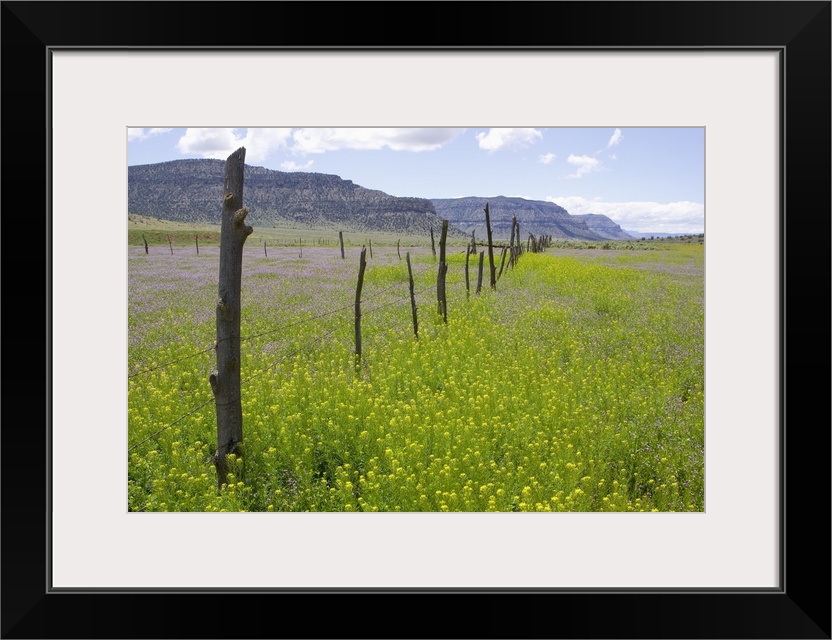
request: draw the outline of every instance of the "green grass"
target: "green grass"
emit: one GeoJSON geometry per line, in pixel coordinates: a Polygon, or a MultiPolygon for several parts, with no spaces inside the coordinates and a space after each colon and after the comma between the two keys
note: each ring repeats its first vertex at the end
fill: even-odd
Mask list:
{"type": "MultiPolygon", "coordinates": [[[[360,247],[366,245],[394,247],[400,242],[403,259],[406,250],[412,247],[429,245],[430,235],[401,234],[386,232],[345,230],[337,227],[325,228],[296,225],[285,225],[270,227],[259,226],[254,219],[246,221],[253,226],[254,231],[247,241],[247,245],[262,248],[265,240],[267,247],[283,246],[340,248],[339,231],[343,231],[344,245],[352,247],[360,247]]],[[[220,225],[184,223],[165,220],[134,214],[128,214],[128,246],[143,246],[143,238],[147,240],[151,251],[170,252],[168,237],[176,249],[181,248],[196,253],[196,235],[201,246],[219,245],[220,235],[220,225]]],[[[448,245],[464,247],[467,239],[455,237],[448,240],[448,245]]],[[[434,229],[437,252],[441,229],[434,229]]]]}
{"type": "Polygon", "coordinates": [[[474,295],[476,261],[471,259],[472,292],[465,294],[463,252],[449,252],[447,326],[436,313],[435,263],[429,248],[411,252],[418,295],[419,339],[413,337],[405,261],[396,258],[395,243],[366,267],[362,324],[363,356],[358,370],[354,365],[352,308],[358,264],[355,250],[345,262],[336,246],[325,255],[290,261],[289,253],[244,261],[242,336],[260,336],[242,342],[244,457],[233,462],[233,482],[218,493],[211,458],[215,448],[216,421],[207,376],[213,368],[213,257],[167,256],[171,274],[166,280],[142,251],[131,250],[130,371],[176,361],[207,346],[208,352],[129,378],[129,444],[136,447],[128,455],[128,505],[134,511],[704,511],[704,290],[702,246],[665,245],[669,250],[623,252],[602,261],[590,255],[524,254],[514,270],[505,271],[494,292],[488,286],[487,261],[482,296],[474,295]],[[171,424],[203,401],[207,405],[171,424]]]}

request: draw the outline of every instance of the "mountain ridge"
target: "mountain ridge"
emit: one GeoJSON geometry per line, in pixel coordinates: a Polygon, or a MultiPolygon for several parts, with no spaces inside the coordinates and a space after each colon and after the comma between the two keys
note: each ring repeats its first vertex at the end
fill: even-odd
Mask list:
{"type": "Polygon", "coordinates": [[[485,203],[489,203],[489,214],[493,238],[510,238],[512,218],[516,217],[520,225],[521,238],[525,240],[530,233],[537,236],[548,235],[558,239],[588,240],[593,241],[615,239],[633,239],[621,227],[605,215],[599,214],[574,215],[555,203],[547,201],[530,200],[518,197],[499,196],[488,198],[469,196],[460,198],[431,199],[438,215],[449,220],[449,223],[469,234],[473,231],[477,237],[485,238],[486,228],[484,210],[485,203]]]}
{"type": "MultiPolygon", "coordinates": [[[[614,222],[602,214],[572,215],[555,203],[506,196],[433,199],[394,196],[358,185],[337,175],[309,172],[284,172],[245,164],[243,200],[250,213],[248,219],[254,224],[277,226],[288,223],[357,231],[370,230],[415,233],[440,232],[443,218],[449,220],[449,237],[470,236],[472,230],[480,240],[486,237],[484,207],[488,202],[493,238],[509,239],[512,217],[517,216],[523,240],[530,234],[585,240],[633,239],[614,222]]],[[[217,159],[182,159],[159,163],[128,166],[128,213],[181,222],[219,224],[225,161],[217,159]]]]}
{"type": "MultiPolygon", "coordinates": [[[[428,199],[395,197],[378,190],[368,189],[331,174],[300,172],[283,172],[245,164],[243,200],[250,213],[248,220],[257,224],[298,223],[360,231],[366,230],[424,232],[441,227],[442,222],[428,199]]],[[[207,159],[188,159],[128,167],[128,213],[155,217],[166,220],[216,224],[220,222],[224,161],[207,159]]]]}

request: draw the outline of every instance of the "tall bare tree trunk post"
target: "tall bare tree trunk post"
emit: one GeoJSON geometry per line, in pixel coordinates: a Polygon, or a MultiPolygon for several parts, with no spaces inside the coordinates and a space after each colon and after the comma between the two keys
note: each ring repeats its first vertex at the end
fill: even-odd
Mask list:
{"type": "Polygon", "coordinates": [[[415,338],[418,339],[418,329],[417,310],[414,289],[414,283],[411,265],[409,251],[406,255],[406,260],[408,268],[409,282],[409,288],[412,312],[413,326],[415,338]]]}
{"type": "Polygon", "coordinates": [[[445,284],[447,271],[446,256],[446,239],[448,228],[448,220],[443,220],[442,230],[440,240],[440,260],[437,284],[438,313],[443,316],[444,323],[447,323],[447,308],[445,284]]]}
{"type": "Polygon", "coordinates": [[[366,265],[366,248],[362,247],[360,258],[360,265],[355,297],[355,364],[357,368],[360,364],[362,350],[361,331],[361,314],[360,307],[361,293],[363,286],[363,282],[366,265]]]}
{"type": "Polygon", "coordinates": [[[488,246],[490,273],[490,284],[492,289],[496,289],[496,272],[493,252],[492,235],[489,212],[489,206],[487,202],[485,208],[486,225],[488,246]]]}
{"type": "Polygon", "coordinates": [[[344,245],[343,238],[343,232],[339,231],[340,248],[341,252],[342,259],[345,259],[344,245]]]}
{"type": "Polygon", "coordinates": [[[241,284],[243,247],[246,239],[254,230],[244,222],[249,210],[242,207],[245,158],[245,148],[241,147],[229,156],[225,164],[224,193],[221,228],[219,281],[216,311],[217,341],[216,346],[218,368],[209,378],[216,405],[217,421],[217,449],[214,460],[217,471],[218,488],[227,483],[228,471],[226,456],[231,453],[240,454],[243,432],[241,399],[240,356],[241,284]]]}

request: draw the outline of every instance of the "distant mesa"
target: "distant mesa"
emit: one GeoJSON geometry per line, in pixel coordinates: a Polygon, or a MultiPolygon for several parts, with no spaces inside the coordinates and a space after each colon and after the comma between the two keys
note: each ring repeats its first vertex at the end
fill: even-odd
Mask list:
{"type": "Polygon", "coordinates": [[[484,212],[484,203],[489,202],[489,215],[494,237],[510,238],[512,217],[516,217],[520,223],[521,239],[527,238],[529,233],[536,235],[550,235],[554,238],[596,241],[614,239],[633,239],[621,227],[605,215],[597,214],[571,215],[562,207],[552,202],[529,200],[517,197],[498,196],[489,198],[479,197],[469,197],[431,200],[439,216],[448,219],[449,223],[470,234],[473,230],[477,238],[484,238],[486,231],[484,212]]]}
{"type": "MultiPolygon", "coordinates": [[[[246,165],[243,202],[250,212],[248,220],[252,225],[269,226],[291,224],[358,231],[366,230],[421,233],[440,228],[442,223],[428,199],[395,197],[379,191],[367,189],[335,175],[301,172],[284,172],[246,165]]],[[[182,222],[219,224],[225,161],[221,160],[196,159],[128,167],[128,212],[182,222]]]]}
{"type": "MultiPolygon", "coordinates": [[[[250,212],[248,220],[253,226],[280,226],[291,225],[340,229],[354,231],[376,231],[421,234],[441,230],[443,218],[450,221],[449,235],[461,237],[474,231],[479,241],[486,238],[484,207],[488,202],[494,239],[506,239],[510,236],[512,215],[520,221],[523,240],[530,234],[584,240],[633,239],[608,217],[598,214],[572,215],[555,203],[500,196],[441,199],[398,197],[357,185],[336,175],[304,172],[285,172],[245,165],[244,203],[250,212]]],[[[161,163],[128,167],[128,213],[187,223],[219,224],[225,161],[217,159],[185,159],[161,163]]]]}

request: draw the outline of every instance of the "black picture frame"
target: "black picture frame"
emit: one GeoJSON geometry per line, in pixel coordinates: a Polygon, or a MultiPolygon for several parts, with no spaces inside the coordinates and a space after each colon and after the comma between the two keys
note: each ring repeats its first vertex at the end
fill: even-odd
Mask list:
{"type": "MultiPolygon", "coordinates": [[[[830,638],[830,437],[829,376],[830,280],[830,2],[584,2],[383,3],[251,2],[2,2],[2,160],[6,230],[3,257],[4,335],[5,341],[1,483],[2,638],[426,637],[583,638],[830,638]],[[529,47],[625,50],[776,50],[780,53],[782,79],[780,259],[781,465],[781,585],[775,590],[576,591],[512,590],[465,591],[413,590],[205,591],[52,592],[48,582],[50,389],[61,382],[49,377],[51,325],[49,261],[55,239],[50,234],[50,52],[61,48],[104,49],[149,48],[405,48],[525,49],[529,47]],[[377,28],[378,20],[396,28],[377,28]]],[[[751,250],[738,239],[738,255],[751,250]]]]}

